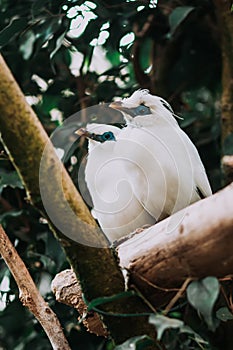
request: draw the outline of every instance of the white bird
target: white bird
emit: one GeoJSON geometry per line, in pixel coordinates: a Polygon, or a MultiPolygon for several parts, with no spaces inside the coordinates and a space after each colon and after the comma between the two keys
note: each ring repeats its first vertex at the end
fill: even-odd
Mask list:
{"type": "Polygon", "coordinates": [[[103,231],[111,243],[112,242],[131,232],[145,224],[154,224],[155,220],[144,208],[133,192],[133,186],[128,180],[128,176],[125,171],[125,161],[122,157],[115,154],[115,149],[118,136],[123,130],[111,125],[99,124],[87,124],[86,129],[81,129],[75,132],[88,138],[88,151],[87,162],[85,172],[85,180],[93,202],[93,206],[92,213],[93,217],[97,219],[103,231]]]}
{"type": "Polygon", "coordinates": [[[134,194],[143,207],[156,221],[160,220],[185,207],[192,203],[212,194],[211,188],[203,165],[196,148],[189,138],[182,130],[179,126],[175,118],[176,116],[171,107],[165,100],[160,97],[149,94],[148,90],[138,90],[128,98],[111,103],[110,107],[118,110],[122,112],[128,125],[118,134],[115,150],[115,154],[122,157],[126,160],[124,164],[124,170],[128,180],[132,186],[134,194]]]}
{"type": "Polygon", "coordinates": [[[140,90],[133,93],[129,98],[111,103],[110,107],[120,110],[123,114],[127,123],[126,127],[122,129],[107,124],[88,124],[85,130],[78,131],[78,135],[84,135],[89,139],[87,163],[85,171],[85,180],[93,202],[92,214],[97,220],[110,242],[114,241],[147,224],[151,225],[196,201],[212,194],[206,173],[196,148],[189,138],[181,129],[176,121],[174,112],[168,103],[160,97],[151,95],[147,90],[140,90]]]}

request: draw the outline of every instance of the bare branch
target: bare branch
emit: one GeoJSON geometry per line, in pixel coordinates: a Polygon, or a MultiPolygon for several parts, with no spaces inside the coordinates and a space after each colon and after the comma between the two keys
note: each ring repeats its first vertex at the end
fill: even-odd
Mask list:
{"type": "Polygon", "coordinates": [[[122,243],[117,248],[121,266],[128,269],[131,275],[130,279],[132,284],[136,285],[151,302],[155,307],[165,303],[174,296],[174,288],[181,286],[187,278],[201,278],[212,275],[219,277],[225,276],[233,272],[233,258],[232,254],[233,246],[232,234],[233,230],[233,183],[218,193],[194,204],[136,235],[122,243]]]}
{"type": "Polygon", "coordinates": [[[23,305],[27,307],[30,310],[40,323],[47,335],[51,343],[53,349],[58,350],[69,350],[70,348],[68,343],[65,337],[61,326],[58,319],[48,304],[42,297],[36,287],[24,263],[20,257],[0,224],[0,252],[2,256],[9,268],[17,284],[20,291],[20,299],[23,305]]]}

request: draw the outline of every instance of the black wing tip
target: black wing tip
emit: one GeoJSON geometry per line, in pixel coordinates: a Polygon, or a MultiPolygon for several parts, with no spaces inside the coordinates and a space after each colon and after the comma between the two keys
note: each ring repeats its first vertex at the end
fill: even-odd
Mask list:
{"type": "Polygon", "coordinates": [[[199,187],[196,187],[196,191],[201,199],[207,198],[206,197],[200,189],[199,187]]]}

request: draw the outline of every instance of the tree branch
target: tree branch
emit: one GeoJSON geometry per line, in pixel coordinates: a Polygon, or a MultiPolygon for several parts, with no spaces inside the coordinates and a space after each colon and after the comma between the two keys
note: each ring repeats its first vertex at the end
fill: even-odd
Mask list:
{"type": "MultiPolygon", "coordinates": [[[[128,270],[130,278],[129,285],[135,285],[143,295],[155,307],[159,307],[169,302],[168,310],[181,295],[189,282],[193,279],[197,279],[212,275],[222,279],[227,275],[232,275],[233,271],[233,255],[232,257],[233,243],[232,237],[233,229],[233,183],[212,196],[198,202],[188,207],[153,226],[138,233],[138,231],[123,238],[117,242],[117,250],[120,261],[120,265],[128,270]]],[[[70,282],[66,295],[72,295],[73,291],[73,287],[70,282]]],[[[67,298],[65,295],[62,302],[67,302],[67,298]]],[[[59,284],[64,285],[60,280],[59,284]]]]}
{"type": "Polygon", "coordinates": [[[156,307],[161,306],[174,296],[174,288],[180,287],[187,278],[201,278],[211,275],[221,277],[233,273],[233,254],[232,256],[233,244],[232,236],[233,230],[233,183],[220,192],[212,196],[198,202],[188,207],[155,225],[149,228],[120,244],[117,248],[121,266],[126,269],[130,270],[130,283],[135,284],[143,294],[156,307]]]}
{"type": "MultiPolygon", "coordinates": [[[[123,292],[125,288],[124,279],[111,250],[107,247],[107,243],[103,234],[99,229],[76,189],[65,169],[59,160],[49,139],[31,107],[26,102],[24,96],[1,56],[0,57],[0,127],[3,144],[11,160],[21,177],[27,191],[28,198],[47,218],[54,233],[59,239],[74,270],[79,279],[85,297],[88,301],[103,296],[109,296],[123,292]],[[51,199],[49,216],[44,207],[41,198],[42,188],[46,199],[51,199]],[[55,219],[52,224],[50,218],[51,214],[55,219]],[[69,239],[67,235],[74,239],[69,239]],[[41,160],[43,154],[43,163],[41,160]]],[[[146,317],[127,317],[120,318],[111,316],[111,313],[126,314],[146,312],[148,308],[138,296],[121,299],[102,305],[101,309],[108,313],[103,316],[103,320],[116,343],[120,343],[132,336],[143,334],[154,336],[154,328],[146,322],[146,317]]]]}
{"type": "Polygon", "coordinates": [[[47,335],[54,350],[59,350],[63,349],[65,350],[69,350],[70,348],[68,343],[65,337],[61,326],[57,317],[49,306],[44,300],[38,291],[25,265],[7,236],[1,225],[0,226],[0,252],[2,256],[9,268],[17,284],[20,291],[20,299],[23,305],[27,307],[30,310],[40,323],[47,335]]]}

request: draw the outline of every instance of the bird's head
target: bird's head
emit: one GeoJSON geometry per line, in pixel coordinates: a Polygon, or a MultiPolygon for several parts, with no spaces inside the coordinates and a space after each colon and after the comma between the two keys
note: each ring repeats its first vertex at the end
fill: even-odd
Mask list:
{"type": "Polygon", "coordinates": [[[88,139],[98,143],[103,143],[107,141],[116,141],[116,136],[120,130],[120,129],[110,125],[100,124],[87,124],[86,128],[81,128],[75,131],[75,134],[86,137],[88,139]]]}
{"type": "Polygon", "coordinates": [[[172,117],[176,116],[169,103],[162,98],[158,96],[151,95],[148,90],[142,89],[144,90],[138,90],[133,93],[130,97],[122,99],[123,100],[113,102],[108,106],[112,108],[116,109],[122,112],[127,122],[132,122],[133,118],[140,116],[140,117],[153,115],[154,117],[159,116],[172,117]]]}

